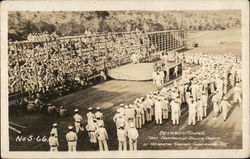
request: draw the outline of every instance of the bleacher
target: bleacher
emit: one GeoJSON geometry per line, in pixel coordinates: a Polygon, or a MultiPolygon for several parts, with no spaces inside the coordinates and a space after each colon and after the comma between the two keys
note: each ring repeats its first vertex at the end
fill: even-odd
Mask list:
{"type": "Polygon", "coordinates": [[[153,61],[160,51],[167,51],[185,48],[186,46],[184,30],[175,30],[173,31],[169,31],[151,32],[147,33],[143,32],[134,32],[99,34],[87,36],[85,35],[80,36],[60,37],[54,40],[46,41],[29,41],[9,42],[8,48],[9,62],[9,93],[13,99],[13,95],[28,92],[33,94],[37,92],[47,92],[63,85],[67,82],[71,82],[81,84],[85,84],[92,80],[100,77],[100,72],[121,66],[132,62],[131,61],[130,56],[135,53],[140,55],[142,57],[142,61],[147,62],[153,61]]]}

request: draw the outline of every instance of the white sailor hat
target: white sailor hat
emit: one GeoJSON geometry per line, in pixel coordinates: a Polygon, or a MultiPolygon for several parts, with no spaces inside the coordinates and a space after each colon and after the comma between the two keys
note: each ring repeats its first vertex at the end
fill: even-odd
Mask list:
{"type": "Polygon", "coordinates": [[[57,123],[55,123],[54,122],[53,127],[56,127],[57,125],[57,123]]]}
{"type": "Polygon", "coordinates": [[[88,110],[92,110],[92,107],[89,107],[88,110]]]}
{"type": "Polygon", "coordinates": [[[95,109],[99,110],[102,108],[98,107],[95,109]]]}
{"type": "Polygon", "coordinates": [[[124,104],[120,104],[120,107],[124,107],[124,104]]]}
{"type": "Polygon", "coordinates": [[[78,112],[78,109],[75,109],[74,112],[78,112]]]}
{"type": "Polygon", "coordinates": [[[73,129],[73,126],[68,126],[68,129],[71,130],[73,129]]]}

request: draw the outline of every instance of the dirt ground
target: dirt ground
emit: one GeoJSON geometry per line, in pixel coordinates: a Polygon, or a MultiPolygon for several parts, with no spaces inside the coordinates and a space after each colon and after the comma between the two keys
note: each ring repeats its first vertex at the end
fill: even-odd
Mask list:
{"type": "MultiPolygon", "coordinates": [[[[115,125],[112,119],[120,103],[128,104],[134,101],[135,98],[144,96],[150,91],[158,89],[152,83],[152,81],[130,81],[110,80],[83,90],[78,91],[68,95],[49,101],[57,106],[64,105],[69,111],[69,116],[63,117],[54,116],[40,113],[29,114],[19,111],[9,114],[9,120],[27,127],[23,133],[19,135],[10,130],[10,151],[49,151],[48,143],[44,140],[48,139],[51,126],[54,122],[58,123],[59,143],[59,151],[67,151],[67,144],[65,138],[67,131],[67,126],[74,124],[73,113],[76,103],[80,111],[79,112],[83,117],[85,122],[83,126],[86,126],[86,115],[88,107],[95,107],[100,106],[104,115],[104,121],[109,137],[108,144],[110,150],[117,150],[118,144],[116,134],[115,125]],[[31,141],[23,141],[25,137],[29,138],[30,135],[34,135],[31,141]]],[[[187,111],[184,107],[179,126],[173,126],[169,120],[164,120],[163,125],[157,125],[153,122],[148,122],[143,128],[139,129],[138,150],[145,150],[176,149],[238,149],[242,147],[242,105],[233,104],[233,106],[229,113],[228,119],[224,122],[221,114],[217,120],[213,120],[213,114],[210,106],[207,118],[200,122],[195,126],[188,126],[187,111]]],[[[228,51],[235,55],[241,56],[241,48],[240,37],[240,30],[227,30],[225,31],[214,31],[203,33],[196,33],[197,36],[193,33],[194,40],[199,43],[199,47],[188,52],[205,52],[228,53],[228,51]]],[[[77,151],[98,150],[98,144],[90,144],[86,131],[83,131],[79,136],[77,147],[77,151]]],[[[230,91],[228,95],[230,98],[230,91]]],[[[171,87],[171,83],[168,85],[171,87]]]]}

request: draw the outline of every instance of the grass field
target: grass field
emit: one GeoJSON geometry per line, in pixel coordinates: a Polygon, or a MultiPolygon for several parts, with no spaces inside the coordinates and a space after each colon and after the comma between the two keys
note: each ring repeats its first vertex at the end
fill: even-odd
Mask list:
{"type": "MultiPolygon", "coordinates": [[[[67,151],[67,144],[65,140],[65,135],[67,132],[67,126],[74,124],[73,115],[74,106],[77,104],[81,114],[84,118],[86,127],[86,115],[88,107],[95,107],[100,106],[104,115],[105,126],[109,135],[108,145],[110,150],[117,150],[118,144],[116,134],[115,125],[112,119],[120,103],[130,104],[135,98],[145,96],[149,91],[156,90],[156,88],[151,81],[144,81],[140,82],[130,81],[122,81],[110,80],[83,90],[78,91],[68,95],[53,100],[50,102],[58,106],[63,105],[69,110],[70,115],[62,118],[40,113],[30,114],[19,112],[9,114],[9,120],[27,127],[21,136],[26,137],[31,136],[48,138],[52,123],[58,122],[59,142],[60,144],[59,151],[67,151]]],[[[153,122],[147,123],[143,128],[139,130],[138,148],[139,150],[180,149],[239,149],[242,145],[242,107],[233,105],[227,121],[223,122],[221,114],[217,120],[212,120],[212,113],[210,113],[206,119],[200,122],[195,126],[187,126],[187,114],[185,108],[180,121],[180,125],[176,126],[172,126],[170,120],[164,120],[164,125],[157,125],[153,122]],[[175,132],[181,132],[185,133],[192,132],[199,132],[204,135],[187,135],[175,134],[175,132]],[[202,145],[202,143],[215,143],[217,146],[202,145]],[[172,134],[166,135],[162,135],[163,132],[172,132],[172,134]],[[180,137],[190,137],[190,140],[186,140],[180,137]],[[201,140],[201,137],[207,137],[207,139],[201,140]]],[[[213,31],[201,33],[190,33],[189,37],[198,42],[200,47],[187,51],[192,52],[227,53],[229,50],[235,55],[241,56],[240,30],[227,30],[225,31],[213,31]],[[224,43],[220,44],[222,40],[224,43]]],[[[48,151],[49,147],[47,142],[43,142],[39,140],[25,141],[17,141],[17,134],[10,130],[10,151],[48,151]]],[[[77,149],[78,151],[91,150],[98,150],[98,144],[90,144],[86,131],[80,134],[77,149]]],[[[210,106],[209,112],[212,111],[210,106]]]]}
{"type": "Polygon", "coordinates": [[[228,30],[212,31],[196,32],[192,32],[188,33],[188,36],[191,41],[194,41],[198,43],[199,45],[199,47],[195,49],[190,51],[191,52],[205,52],[216,53],[220,54],[229,53],[229,52],[233,55],[240,56],[241,58],[241,30],[239,29],[235,29],[233,30],[228,30]]]}

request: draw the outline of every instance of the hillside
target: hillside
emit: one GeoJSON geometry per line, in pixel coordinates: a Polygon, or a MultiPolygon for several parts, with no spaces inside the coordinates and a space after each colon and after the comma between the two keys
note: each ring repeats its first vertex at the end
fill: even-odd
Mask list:
{"type": "Polygon", "coordinates": [[[155,31],[176,29],[199,30],[213,30],[233,28],[238,28],[241,24],[241,14],[239,10],[222,10],[218,11],[148,11],[90,11],[92,12],[80,11],[75,12],[73,11],[60,11],[42,12],[38,11],[34,12],[25,11],[15,11],[9,12],[9,22],[8,35],[10,40],[22,40],[26,39],[28,34],[47,31],[50,33],[56,31],[60,36],[65,35],[72,35],[83,34],[86,29],[95,32],[126,32],[135,30],[136,28],[147,31],[155,31]]]}

